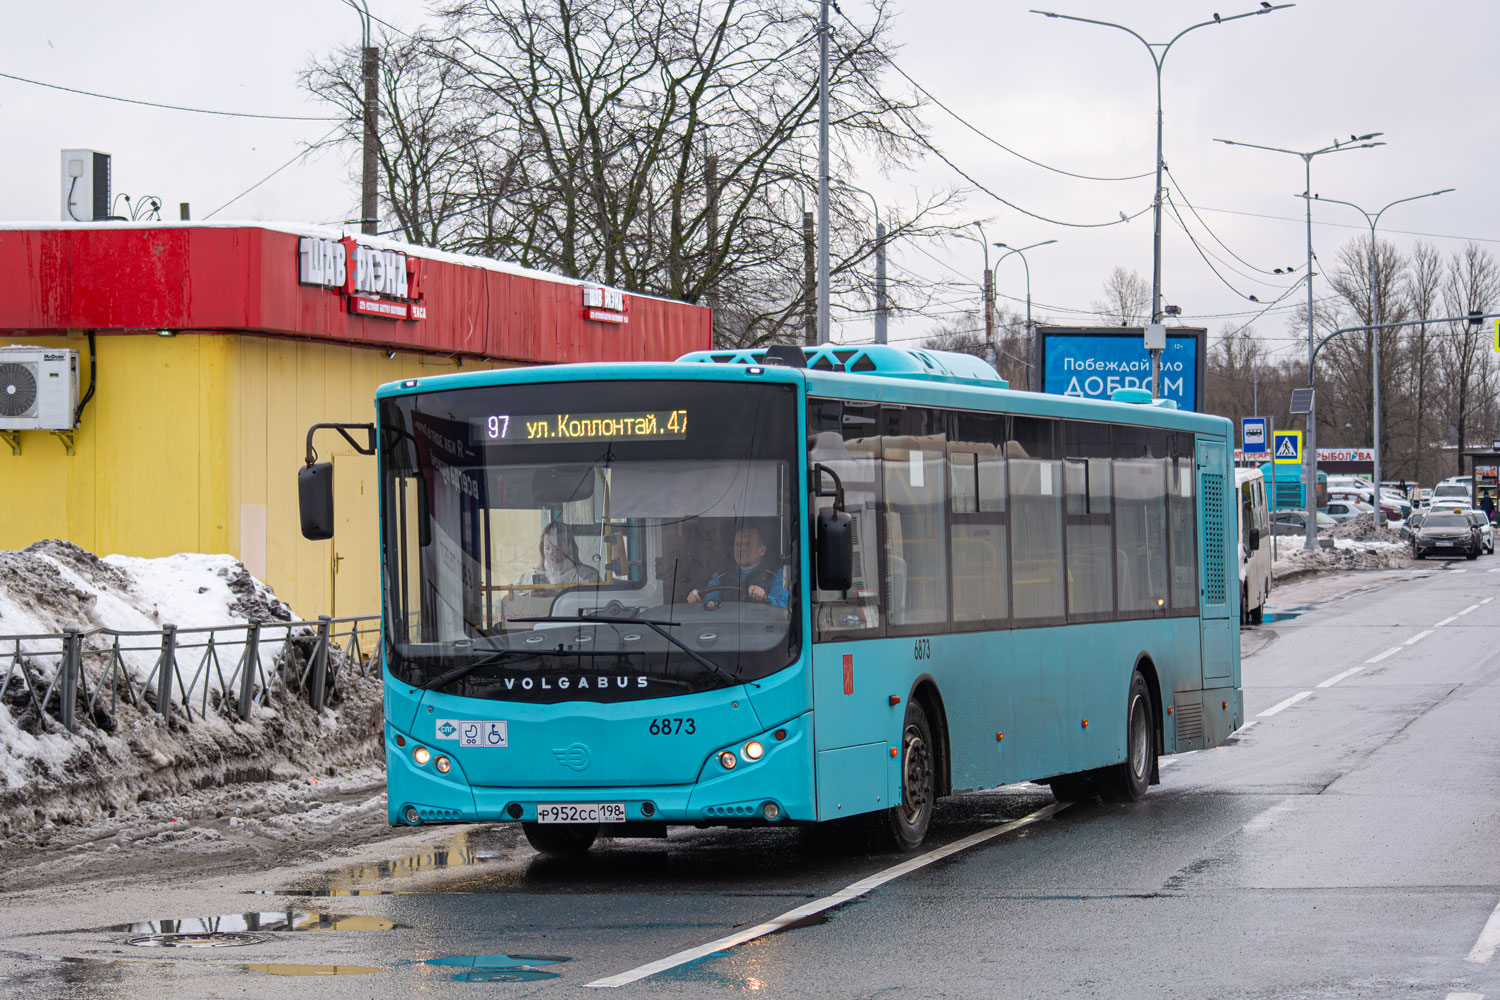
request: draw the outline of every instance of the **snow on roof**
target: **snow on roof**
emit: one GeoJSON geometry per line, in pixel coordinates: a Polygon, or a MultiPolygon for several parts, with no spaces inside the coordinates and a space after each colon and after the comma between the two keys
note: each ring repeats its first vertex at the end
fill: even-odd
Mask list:
{"type": "MultiPolygon", "coordinates": [[[[0,222],[0,231],[93,230],[234,229],[263,229],[295,236],[339,240],[347,236],[354,237],[360,244],[374,248],[399,251],[418,258],[574,286],[602,286],[601,282],[568,277],[493,258],[461,254],[413,244],[389,236],[365,235],[346,226],[330,226],[296,222],[232,221],[42,221],[38,222],[0,222]]],[[[664,297],[622,289],[632,296],[670,301],[664,297]]]]}

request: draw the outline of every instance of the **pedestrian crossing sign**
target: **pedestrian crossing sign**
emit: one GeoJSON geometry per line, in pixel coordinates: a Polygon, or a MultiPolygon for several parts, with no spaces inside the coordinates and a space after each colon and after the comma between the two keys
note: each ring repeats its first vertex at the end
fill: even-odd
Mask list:
{"type": "Polygon", "coordinates": [[[1302,431],[1288,430],[1278,430],[1273,432],[1273,461],[1277,464],[1300,464],[1302,460],[1302,431]]]}

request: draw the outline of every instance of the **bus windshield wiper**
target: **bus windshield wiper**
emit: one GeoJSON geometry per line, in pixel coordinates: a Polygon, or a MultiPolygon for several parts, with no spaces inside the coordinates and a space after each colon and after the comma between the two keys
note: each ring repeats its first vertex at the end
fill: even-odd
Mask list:
{"type": "Polygon", "coordinates": [[[468,675],[477,670],[503,662],[508,659],[519,657],[533,657],[537,655],[535,651],[523,650],[503,649],[479,659],[455,668],[420,686],[423,690],[434,690],[445,686],[468,675]]]}
{"type": "Polygon", "coordinates": [[[584,617],[581,613],[577,616],[542,616],[508,619],[515,623],[595,623],[625,625],[644,625],[651,628],[669,642],[680,649],[701,665],[726,682],[732,684],[741,683],[740,679],[690,647],[666,630],[666,626],[680,626],[681,622],[663,621],[643,618],[589,615],[584,617]]]}

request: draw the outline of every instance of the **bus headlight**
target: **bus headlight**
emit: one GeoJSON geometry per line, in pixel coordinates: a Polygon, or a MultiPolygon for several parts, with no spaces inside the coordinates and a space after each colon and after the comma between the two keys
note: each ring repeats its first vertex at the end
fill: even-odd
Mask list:
{"type": "Polygon", "coordinates": [[[721,766],[727,770],[733,770],[737,765],[738,759],[733,751],[724,751],[719,754],[718,760],[721,766]]]}
{"type": "Polygon", "coordinates": [[[438,772],[447,774],[452,766],[448,757],[439,755],[435,761],[435,766],[438,772]]]}
{"type": "Polygon", "coordinates": [[[418,746],[413,751],[413,759],[419,766],[423,766],[427,764],[431,757],[430,751],[426,747],[418,746]]]}
{"type": "Polygon", "coordinates": [[[742,750],[743,756],[750,761],[755,761],[760,759],[764,753],[763,745],[759,741],[753,740],[745,744],[742,750]]]}

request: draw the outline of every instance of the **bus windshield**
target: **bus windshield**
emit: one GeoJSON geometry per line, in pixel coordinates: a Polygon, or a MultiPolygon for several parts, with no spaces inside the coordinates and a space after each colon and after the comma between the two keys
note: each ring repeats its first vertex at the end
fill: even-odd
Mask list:
{"type": "Polygon", "coordinates": [[[701,691],[759,678],[794,662],[800,643],[794,392],[790,386],[702,381],[527,384],[404,395],[380,400],[386,615],[390,670],[402,682],[472,697],[532,701],[619,701],[701,691]]]}

